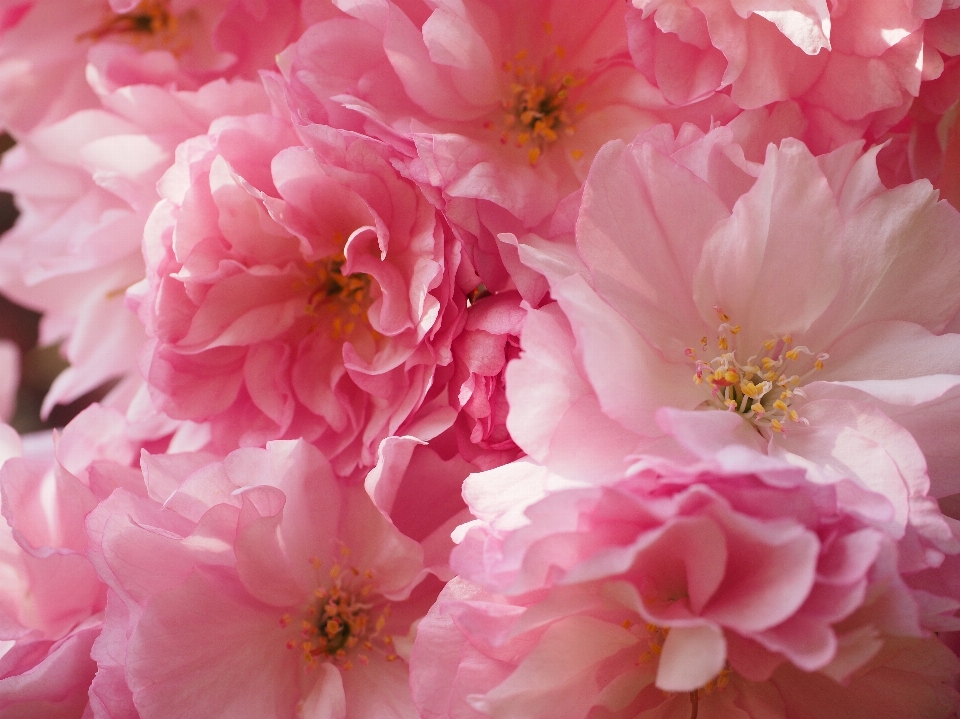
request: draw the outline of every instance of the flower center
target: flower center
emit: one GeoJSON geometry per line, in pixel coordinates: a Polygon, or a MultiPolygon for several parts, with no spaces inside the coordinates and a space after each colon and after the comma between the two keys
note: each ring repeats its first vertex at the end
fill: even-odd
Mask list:
{"type": "Polygon", "coordinates": [[[147,38],[156,38],[162,41],[171,38],[177,31],[177,18],[168,8],[165,0],[144,0],[128,13],[109,13],[103,22],[97,27],[81,35],[78,39],[88,39],[96,41],[111,36],[129,37],[134,39],[147,38]]]}
{"type": "MultiPolygon", "coordinates": [[[[517,148],[526,149],[529,162],[534,166],[546,149],[558,141],[562,135],[572,136],[577,130],[572,118],[584,111],[586,105],[582,102],[570,106],[572,91],[585,82],[569,73],[549,72],[550,57],[539,70],[534,64],[524,64],[527,54],[527,50],[521,50],[511,60],[503,62],[501,69],[510,76],[510,95],[500,103],[503,109],[502,122],[503,128],[500,140],[502,144],[514,144],[517,148]]],[[[560,45],[553,50],[557,58],[562,59],[565,53],[560,45]]],[[[580,159],[583,155],[582,151],[572,150],[573,159],[580,159]]],[[[484,126],[491,130],[495,124],[489,120],[484,126]]]]}
{"type": "MultiPolygon", "coordinates": [[[[721,321],[715,343],[720,354],[707,361],[700,359],[692,347],[686,349],[686,356],[695,363],[696,370],[692,381],[709,389],[710,396],[705,405],[739,413],[762,433],[768,432],[785,433],[788,423],[806,423],[792,406],[795,397],[804,395],[800,385],[812,374],[822,369],[829,356],[825,353],[815,353],[804,346],[794,346],[790,334],[764,341],[762,351],[751,355],[744,361],[742,351],[738,357],[737,339],[742,327],[731,324],[729,317],[718,307],[716,311],[721,321]]],[[[701,351],[708,355],[709,341],[705,336],[701,341],[701,351]]]]}
{"type": "MultiPolygon", "coordinates": [[[[670,627],[662,627],[648,622],[646,626],[647,638],[647,649],[640,656],[637,661],[638,665],[654,661],[662,653],[664,644],[670,631],[670,627]]],[[[699,710],[699,701],[702,696],[710,694],[715,690],[723,691],[729,683],[731,671],[728,666],[724,666],[718,675],[701,687],[689,692],[691,704],[691,719],[697,719],[699,710]]],[[[621,625],[629,631],[635,625],[630,620],[626,620],[621,625]]]]}
{"type": "Polygon", "coordinates": [[[307,300],[306,312],[310,315],[317,315],[324,311],[332,314],[331,331],[334,340],[353,333],[357,326],[357,321],[369,308],[372,302],[370,294],[372,279],[368,274],[360,273],[342,274],[342,268],[346,261],[345,256],[341,252],[306,265],[309,272],[314,275],[309,284],[315,288],[307,300]]]}
{"type": "MultiPolygon", "coordinates": [[[[322,661],[332,662],[345,670],[352,670],[354,657],[365,666],[369,661],[371,651],[383,651],[388,662],[398,659],[393,649],[392,637],[383,633],[391,607],[375,594],[374,573],[369,570],[362,572],[355,567],[342,565],[339,561],[334,561],[326,577],[321,577],[321,561],[312,557],[311,563],[318,576],[318,585],[302,615],[300,641],[291,639],[286,643],[289,650],[300,648],[307,671],[311,671],[322,661]]],[[[281,628],[289,626],[292,618],[285,614],[280,621],[281,628]]],[[[341,555],[345,560],[349,555],[349,550],[342,546],[341,555]]]]}

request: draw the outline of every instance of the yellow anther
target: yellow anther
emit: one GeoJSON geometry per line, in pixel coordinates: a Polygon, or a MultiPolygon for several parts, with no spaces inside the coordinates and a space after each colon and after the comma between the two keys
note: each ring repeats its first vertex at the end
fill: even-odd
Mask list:
{"type": "Polygon", "coordinates": [[[777,343],[777,339],[771,339],[763,342],[764,348],[768,351],[772,351],[777,343]]]}
{"type": "Polygon", "coordinates": [[[727,338],[722,336],[718,338],[718,346],[721,351],[728,351],[728,343],[727,338]]]}
{"type": "Polygon", "coordinates": [[[796,410],[790,410],[788,415],[790,420],[794,422],[799,422],[799,416],[796,410]]]}
{"type": "Polygon", "coordinates": [[[814,368],[817,370],[822,370],[824,366],[823,360],[817,359],[814,364],[814,368]]]}
{"type": "Polygon", "coordinates": [[[795,349],[789,351],[785,353],[787,358],[793,361],[797,360],[799,356],[799,350],[795,348],[795,349]]]}
{"type": "Polygon", "coordinates": [[[577,149],[573,149],[570,154],[573,160],[578,161],[582,159],[584,155],[584,151],[577,149]]]}
{"type": "Polygon", "coordinates": [[[788,334],[782,337],[782,341],[786,344],[790,345],[793,341],[792,335],[788,334]]]}
{"type": "Polygon", "coordinates": [[[530,165],[535,165],[540,158],[541,152],[539,148],[533,147],[528,152],[528,161],[530,165]]]}
{"type": "Polygon", "coordinates": [[[776,419],[771,420],[771,429],[776,432],[781,433],[784,431],[783,425],[776,419]]]}
{"type": "Polygon", "coordinates": [[[761,361],[762,365],[765,370],[769,370],[776,365],[776,361],[768,357],[764,357],[761,361]]]}
{"type": "Polygon", "coordinates": [[[746,382],[741,382],[740,387],[743,394],[752,398],[753,399],[758,399],[761,395],[761,387],[759,387],[753,383],[744,381],[746,382]]]}
{"type": "Polygon", "coordinates": [[[778,399],[778,400],[774,402],[773,406],[774,408],[783,412],[787,412],[789,409],[788,405],[783,401],[778,399]]]}
{"type": "Polygon", "coordinates": [[[731,384],[738,382],[739,378],[738,373],[734,370],[728,368],[723,375],[723,379],[727,382],[731,384]]]}
{"type": "Polygon", "coordinates": [[[742,329],[742,328],[740,325],[738,325],[731,327],[729,331],[733,334],[735,335],[740,333],[742,329]]]}
{"type": "Polygon", "coordinates": [[[728,399],[723,402],[730,410],[736,411],[738,406],[736,400],[728,399]]]}
{"type": "Polygon", "coordinates": [[[750,408],[757,416],[761,417],[765,414],[765,410],[761,403],[753,403],[750,408]]]}
{"type": "Polygon", "coordinates": [[[729,322],[730,319],[728,315],[723,311],[721,307],[715,306],[714,308],[720,320],[724,323],[729,322]]]}

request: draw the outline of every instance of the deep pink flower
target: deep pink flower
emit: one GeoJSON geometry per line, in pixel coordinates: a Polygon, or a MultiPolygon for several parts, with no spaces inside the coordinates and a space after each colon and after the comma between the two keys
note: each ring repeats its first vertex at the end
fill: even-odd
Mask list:
{"type": "Polygon", "coordinates": [[[142,366],[156,404],[173,418],[210,421],[217,446],[258,445],[272,438],[301,436],[318,445],[341,474],[373,464],[380,439],[397,432],[422,403],[437,366],[450,363],[450,344],[466,301],[455,281],[460,252],[437,212],[415,185],[398,175],[390,163],[390,152],[377,143],[319,126],[303,129],[301,139],[280,119],[263,115],[215,121],[209,134],[179,146],[176,165],[161,180],[162,201],[151,216],[144,241],[149,273],[139,311],[151,340],[142,366]]]}
{"type": "Polygon", "coordinates": [[[518,292],[507,292],[480,298],[467,309],[464,328],[454,341],[452,347],[454,372],[448,388],[451,405],[460,410],[453,429],[459,455],[484,470],[515,459],[521,454],[506,428],[508,405],[505,388],[504,371],[508,362],[519,355],[519,337],[525,314],[518,292]]]}
{"type": "MultiPolygon", "coordinates": [[[[591,475],[558,477],[526,460],[468,478],[463,494],[478,520],[467,526],[451,562],[462,578],[450,583],[419,630],[411,665],[415,698],[424,717],[586,717],[599,706],[609,717],[725,716],[736,707],[747,717],[873,717],[886,703],[919,716],[947,717],[960,699],[953,686],[959,666],[951,653],[928,636],[960,625],[954,560],[960,557],[960,540],[928,499],[927,514],[915,513],[905,538],[889,524],[897,509],[886,497],[846,479],[828,483],[798,467],[737,446],[732,436],[742,428],[731,415],[696,412],[697,436],[678,433],[669,449],[676,459],[641,455],[620,478],[597,487],[591,475]],[[891,685],[876,686],[883,675],[891,685]]],[[[672,410],[659,419],[665,425],[682,426],[672,410]]]]}
{"type": "Polygon", "coordinates": [[[415,717],[408,688],[405,638],[413,621],[425,614],[438,589],[430,582],[416,586],[424,574],[421,545],[403,535],[376,509],[361,486],[341,483],[317,449],[302,441],[279,441],[260,449],[236,450],[220,462],[206,455],[144,455],[143,469],[149,495],[144,497],[119,489],[90,515],[91,559],[112,589],[99,653],[106,658],[100,666],[122,667],[122,674],[108,689],[116,696],[122,693],[121,676],[128,688],[128,700],[143,719],[201,715],[285,719],[297,717],[415,717]]]}
{"type": "Polygon", "coordinates": [[[456,455],[445,459],[426,442],[409,437],[388,437],[380,444],[377,464],[366,476],[364,486],[375,505],[402,534],[422,544],[425,566],[434,574],[445,580],[453,577],[449,564],[449,555],[454,545],[450,534],[456,527],[472,518],[462,498],[462,481],[477,468],[456,455]]]}
{"type": "MultiPolygon", "coordinates": [[[[599,146],[613,138],[631,139],[639,131],[671,117],[670,106],[629,62],[622,1],[608,0],[586,4],[564,0],[536,0],[520,9],[514,1],[486,0],[415,2],[335,2],[350,18],[335,19],[313,26],[279,58],[290,103],[301,116],[362,131],[392,144],[407,156],[411,174],[419,181],[442,190],[447,215],[468,240],[467,249],[483,280],[492,291],[512,286],[504,264],[511,250],[497,244],[496,233],[534,226],[549,216],[563,197],[579,187],[599,146]]],[[[696,107],[685,108],[684,119],[707,125],[713,120],[730,119],[734,109],[726,97],[716,96],[696,107]]]]}

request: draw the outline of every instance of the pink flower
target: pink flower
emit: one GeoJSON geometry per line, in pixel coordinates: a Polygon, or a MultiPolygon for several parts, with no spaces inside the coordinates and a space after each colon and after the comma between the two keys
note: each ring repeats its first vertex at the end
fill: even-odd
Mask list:
{"type": "Polygon", "coordinates": [[[16,397],[20,382],[21,373],[20,368],[20,351],[16,344],[8,340],[0,340],[0,420],[11,420],[16,408],[16,397]]]}
{"type": "Polygon", "coordinates": [[[396,174],[382,145],[320,126],[304,129],[299,137],[280,119],[262,115],[214,122],[210,134],[179,146],[176,164],[161,181],[163,200],[153,212],[144,237],[149,279],[141,289],[140,315],[152,340],[144,356],[143,369],[157,406],[174,418],[210,422],[217,446],[258,445],[273,438],[302,436],[319,446],[343,475],[360,465],[373,466],[379,440],[396,432],[421,405],[437,366],[450,363],[450,344],[466,301],[455,282],[460,253],[437,213],[415,185],[396,174]]]}
{"type": "Polygon", "coordinates": [[[413,621],[424,614],[438,591],[431,582],[414,588],[423,576],[422,551],[416,542],[403,536],[378,512],[361,486],[340,483],[319,451],[302,441],[270,442],[265,449],[238,449],[219,462],[206,455],[144,455],[143,466],[149,497],[118,490],[88,518],[94,564],[112,589],[101,650],[109,665],[122,666],[136,712],[143,718],[201,715],[290,719],[297,717],[415,717],[407,685],[405,637],[413,621]]]}
{"type": "MultiPolygon", "coordinates": [[[[576,719],[596,715],[616,718],[681,719],[736,716],[745,719],[866,719],[913,716],[946,719],[953,716],[959,696],[953,687],[959,666],[955,655],[937,639],[887,637],[877,652],[842,684],[822,672],[805,672],[787,663],[778,667],[764,681],[755,681],[726,668],[707,684],[692,691],[666,691],[656,687],[655,676],[668,639],[675,634],[651,624],[648,628],[638,615],[597,588],[585,598],[572,591],[553,591],[540,603],[534,597],[510,598],[488,592],[462,579],[450,581],[420,626],[411,661],[413,692],[422,719],[576,719]]],[[[693,641],[684,645],[690,665],[698,665],[698,646],[693,641]]]]}
{"type": "Polygon", "coordinates": [[[757,3],[722,0],[633,0],[634,9],[628,15],[632,54],[639,69],[674,103],[681,104],[698,101],[725,87],[738,106],[750,109],[789,99],[800,99],[809,123],[806,139],[820,152],[866,136],[877,138],[904,117],[924,81],[934,80],[943,71],[944,56],[960,55],[960,29],[951,16],[954,2],[895,2],[884,0],[844,0],[830,4],[820,1],[757,3]]]}
{"type": "MultiPolygon", "coordinates": [[[[93,406],[77,417],[57,439],[56,460],[6,457],[0,475],[3,515],[7,521],[0,526],[0,716],[37,716],[79,719],[87,707],[87,694],[97,668],[90,651],[101,630],[106,589],[85,554],[87,545],[84,523],[86,515],[106,493],[125,483],[135,486],[128,464],[133,458],[133,448],[124,436],[124,424],[120,414],[93,406]]],[[[10,443],[4,431],[4,454],[19,453],[10,443]]]]}
{"type": "Polygon", "coordinates": [[[0,124],[18,138],[38,126],[59,121],[78,110],[98,107],[97,97],[88,83],[87,66],[89,61],[95,90],[112,90],[143,83],[192,91],[217,78],[255,78],[259,70],[273,65],[273,57],[301,30],[297,0],[272,0],[269,4],[242,0],[109,0],[78,0],[65,5],[58,0],[4,0],[0,5],[0,124]],[[263,22],[269,11],[270,22],[263,22]]]}
{"type": "Polygon", "coordinates": [[[956,103],[960,96],[960,56],[946,61],[943,73],[935,80],[923,83],[918,97],[907,116],[882,138],[889,141],[878,155],[878,169],[885,185],[891,187],[918,179],[929,179],[941,192],[943,198],[951,201],[955,207],[960,205],[956,198],[955,146],[951,151],[951,145],[956,146],[956,103]]]}
{"type": "Polygon", "coordinates": [[[374,504],[400,532],[421,544],[424,556],[424,565],[434,574],[444,580],[452,578],[453,574],[449,567],[449,555],[454,546],[450,534],[456,527],[472,518],[461,495],[463,480],[477,468],[456,454],[445,459],[431,446],[421,440],[408,437],[387,437],[380,444],[377,464],[365,477],[364,486],[374,504]]]}
{"type": "Polygon", "coordinates": [[[182,92],[141,84],[101,95],[103,108],[84,110],[28,134],[4,157],[0,185],[14,193],[21,213],[16,226],[0,242],[0,286],[8,297],[43,314],[40,332],[40,344],[59,344],[71,366],[56,379],[43,403],[44,415],[57,404],[72,401],[112,379],[124,378],[128,381],[114,393],[118,403],[141,383],[136,370],[137,353],[145,340],[140,322],[124,305],[124,289],[145,277],[141,246],[145,222],[158,198],[156,183],[172,163],[175,146],[185,139],[206,132],[212,120],[222,115],[267,110],[267,98],[259,84],[242,81],[228,83],[220,79],[194,91],[182,92]]]}
{"type": "MultiPolygon", "coordinates": [[[[511,286],[502,255],[511,251],[498,245],[496,233],[537,225],[552,213],[560,199],[579,187],[599,146],[613,138],[631,139],[637,132],[671,116],[662,96],[628,62],[622,2],[605,0],[587,5],[566,0],[536,0],[519,11],[515,2],[487,0],[397,3],[384,2],[336,2],[352,18],[331,20],[309,28],[280,58],[289,100],[297,113],[314,121],[349,127],[383,139],[405,153],[413,177],[442,191],[447,215],[469,239],[467,249],[482,279],[492,291],[511,286]]],[[[718,96],[695,108],[686,108],[685,118],[707,126],[712,119],[730,119],[733,108],[725,97],[718,96]]]]}
{"type": "Polygon", "coordinates": [[[519,336],[526,312],[520,305],[520,295],[514,291],[482,297],[467,309],[465,327],[453,342],[454,375],[449,383],[450,404],[460,410],[453,429],[459,454],[466,459],[484,470],[516,459],[521,454],[506,428],[508,410],[504,374],[507,362],[519,356],[519,336]]]}
{"type": "Polygon", "coordinates": [[[730,438],[740,427],[731,415],[697,412],[699,436],[675,435],[674,460],[641,455],[620,478],[597,487],[590,476],[553,477],[527,460],[468,478],[463,492],[478,520],[468,526],[451,562],[462,578],[450,583],[420,627],[410,666],[415,699],[423,717],[586,717],[598,708],[608,717],[696,716],[698,711],[725,717],[737,707],[746,717],[873,717],[887,703],[922,717],[947,717],[960,700],[952,685],[960,668],[950,652],[929,637],[931,631],[959,627],[957,590],[940,591],[956,577],[951,560],[960,556],[960,540],[938,512],[920,518],[903,541],[888,528],[896,507],[881,494],[864,490],[848,479],[827,483],[793,465],[738,447],[730,438]],[[915,543],[929,553],[930,566],[912,568],[915,543]],[[705,449],[702,436],[710,436],[719,449],[705,449]],[[876,686],[886,673],[892,684],[876,686]]]}
{"type": "Polygon", "coordinates": [[[855,144],[817,158],[795,140],[768,147],[763,166],[751,166],[723,128],[697,140],[697,132],[678,139],[661,127],[627,146],[611,142],[598,156],[586,183],[576,229],[576,248],[555,259],[562,247],[532,243],[520,247],[522,257],[548,274],[554,305],[532,312],[524,326],[521,358],[507,368],[508,428],[520,447],[551,467],[581,461],[576,455],[611,458],[610,472],[618,472],[617,459],[663,435],[654,417],[660,406],[728,411],[743,421],[743,441],[831,476],[850,476],[892,498],[903,526],[910,497],[940,496],[957,492],[957,403],[960,398],[960,335],[942,334],[960,304],[960,216],[923,181],[886,191],[876,177],[875,150],[863,155],[855,144]]]}

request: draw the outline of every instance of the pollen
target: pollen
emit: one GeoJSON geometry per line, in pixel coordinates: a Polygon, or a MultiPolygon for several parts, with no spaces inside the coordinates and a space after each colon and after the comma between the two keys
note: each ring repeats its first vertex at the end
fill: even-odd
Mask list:
{"type": "Polygon", "coordinates": [[[174,36],[177,30],[178,22],[177,17],[169,9],[166,0],[144,0],[127,13],[117,13],[109,12],[99,26],[81,35],[76,39],[97,41],[109,37],[124,37],[132,40],[151,39],[168,40],[174,36]]]}
{"type": "MultiPolygon", "coordinates": [[[[761,345],[762,349],[744,361],[740,359],[744,354],[739,346],[742,326],[731,324],[730,318],[721,308],[715,307],[717,317],[721,320],[715,342],[717,354],[710,362],[700,359],[693,348],[685,348],[686,359],[695,365],[694,382],[708,389],[711,395],[703,405],[738,413],[751,423],[762,435],[786,434],[790,425],[804,425],[806,421],[792,404],[796,398],[805,396],[800,387],[812,374],[823,369],[827,353],[815,353],[803,345],[791,346],[794,338],[788,334],[766,340],[761,345]]],[[[705,337],[701,339],[701,356],[709,356],[710,341],[705,337]]]]}
{"type": "MultiPolygon", "coordinates": [[[[586,107],[582,102],[568,108],[571,93],[584,82],[572,74],[552,71],[551,66],[565,59],[566,49],[558,44],[540,66],[525,63],[529,53],[525,50],[518,51],[511,60],[503,61],[501,69],[509,75],[509,96],[501,102],[503,112],[501,142],[524,150],[529,164],[535,166],[541,159],[544,152],[564,135],[573,135],[576,130],[574,122],[575,116],[583,112],[586,107]]],[[[584,153],[580,150],[572,150],[571,157],[578,161],[584,153]]],[[[484,128],[494,129],[494,123],[488,120],[483,123],[484,128]]],[[[545,27],[545,34],[552,32],[545,27]]]]}
{"type": "Polygon", "coordinates": [[[342,252],[306,264],[306,277],[298,281],[298,285],[309,289],[304,309],[305,314],[318,320],[324,317],[329,324],[329,333],[333,339],[349,339],[359,326],[368,326],[363,320],[367,311],[372,303],[371,290],[373,283],[371,276],[364,273],[343,273],[346,258],[342,252]]]}
{"type": "MultiPolygon", "coordinates": [[[[310,563],[316,574],[318,585],[312,593],[310,602],[303,609],[298,639],[287,639],[286,646],[290,649],[299,648],[307,671],[313,670],[319,662],[331,662],[345,671],[352,669],[354,659],[364,665],[371,661],[368,653],[353,654],[356,647],[368,652],[374,648],[373,640],[378,638],[386,648],[382,654],[393,654],[391,637],[384,633],[391,606],[376,598],[374,572],[343,566],[336,560],[326,574],[319,573],[319,565],[313,557],[310,563]]],[[[292,619],[285,614],[280,621],[281,627],[286,628],[292,619]]]]}

